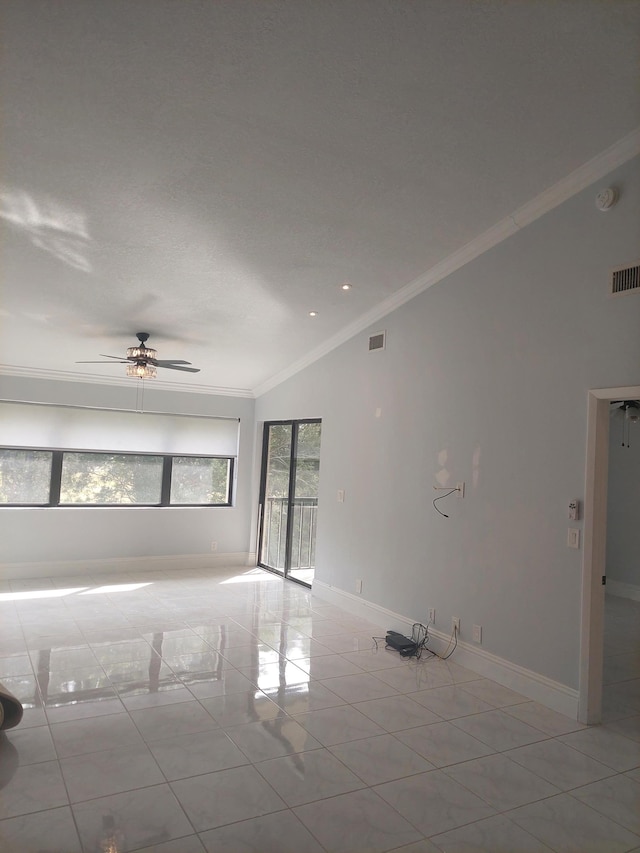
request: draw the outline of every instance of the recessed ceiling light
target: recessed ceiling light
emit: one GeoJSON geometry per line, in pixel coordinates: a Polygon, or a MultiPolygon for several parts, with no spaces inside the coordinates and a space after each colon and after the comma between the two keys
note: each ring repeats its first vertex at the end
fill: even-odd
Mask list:
{"type": "Polygon", "coordinates": [[[309,314],[310,317],[315,317],[317,316],[317,312],[315,311],[310,311],[309,314]]]}
{"type": "Polygon", "coordinates": [[[347,291],[351,289],[352,287],[352,285],[348,282],[346,282],[341,285],[341,289],[344,291],[347,291]]]}

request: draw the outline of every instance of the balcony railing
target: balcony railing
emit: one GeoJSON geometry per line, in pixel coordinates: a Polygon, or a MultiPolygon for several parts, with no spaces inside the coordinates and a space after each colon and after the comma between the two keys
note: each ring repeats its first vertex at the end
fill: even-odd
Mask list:
{"type": "MultiPolygon", "coordinates": [[[[315,549],[317,506],[317,498],[301,497],[293,501],[291,569],[315,569],[315,549]]],[[[285,559],[288,498],[267,497],[265,503],[265,512],[263,526],[263,540],[261,552],[261,563],[273,568],[284,569],[285,559]]]]}

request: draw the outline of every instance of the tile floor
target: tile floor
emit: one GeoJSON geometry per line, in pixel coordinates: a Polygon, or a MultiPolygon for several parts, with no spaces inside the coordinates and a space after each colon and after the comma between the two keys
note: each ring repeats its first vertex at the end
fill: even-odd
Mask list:
{"type": "Polygon", "coordinates": [[[606,724],[588,729],[457,665],[454,660],[405,661],[393,652],[372,651],[371,636],[383,633],[386,626],[369,624],[319,600],[302,587],[255,569],[229,572],[71,578],[5,583],[0,587],[0,678],[27,706],[22,725],[0,736],[0,850],[4,853],[251,853],[334,853],[398,851],[405,853],[537,853],[541,851],[616,853],[640,849],[640,661],[628,649],[640,647],[640,603],[611,598],[607,613],[606,724]]]}

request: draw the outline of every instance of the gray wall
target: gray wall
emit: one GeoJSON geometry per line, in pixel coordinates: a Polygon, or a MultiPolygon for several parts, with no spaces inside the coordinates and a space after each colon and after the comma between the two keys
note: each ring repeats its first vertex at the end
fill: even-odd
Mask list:
{"type": "MultiPolygon", "coordinates": [[[[0,563],[16,563],[175,555],[211,554],[211,541],[218,541],[218,553],[248,552],[253,491],[254,401],[250,399],[158,390],[146,386],[144,410],[240,418],[240,431],[235,504],[233,508],[138,508],[134,510],[113,508],[4,508],[0,513],[0,563]]],[[[137,387],[133,380],[129,386],[94,385],[74,382],[61,382],[0,376],[0,399],[115,408],[135,408],[137,387]]]]}
{"type": "Polygon", "coordinates": [[[640,380],[639,294],[613,299],[606,294],[610,268],[637,261],[640,214],[640,167],[637,159],[532,224],[257,400],[256,420],[321,416],[323,424],[316,578],[354,594],[356,578],[363,578],[362,597],[404,615],[425,622],[430,607],[436,608],[436,628],[448,632],[452,614],[461,617],[461,638],[471,641],[472,624],[483,626],[483,649],[575,688],[578,682],[579,634],[582,551],[566,548],[568,498],[584,498],[587,389],[637,384],[640,380]],[[466,481],[467,497],[439,502],[449,519],[439,516],[432,505],[437,474],[446,482],[466,481]],[[613,183],[622,191],[618,206],[605,214],[594,205],[596,189],[613,183]],[[368,353],[367,335],[381,328],[387,329],[387,349],[368,353]],[[345,489],[345,503],[336,502],[336,490],[345,489]]]}
{"type": "Polygon", "coordinates": [[[621,447],[622,431],[619,422],[612,418],[610,430],[607,527],[607,541],[606,568],[608,580],[636,586],[636,593],[640,595],[640,424],[630,427],[629,434],[630,438],[629,447],[621,447]]]}

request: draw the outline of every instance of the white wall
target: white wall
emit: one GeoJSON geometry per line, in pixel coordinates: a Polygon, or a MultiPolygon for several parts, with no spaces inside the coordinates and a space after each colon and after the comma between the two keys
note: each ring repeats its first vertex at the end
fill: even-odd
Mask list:
{"type": "Polygon", "coordinates": [[[640,378],[639,294],[613,299],[606,294],[609,268],[637,261],[640,208],[639,160],[635,160],[521,231],[257,400],[256,420],[321,416],[323,424],[316,579],[354,594],[356,578],[363,578],[362,598],[413,619],[426,620],[430,606],[436,608],[436,628],[448,631],[452,614],[461,617],[462,639],[470,641],[472,624],[483,625],[483,649],[571,688],[577,688],[582,552],[567,548],[567,500],[584,494],[587,390],[638,383],[640,378]],[[451,517],[445,520],[431,507],[437,475],[445,482],[466,481],[468,495],[461,501],[452,496],[439,504],[451,517]],[[622,191],[619,204],[605,215],[594,208],[595,190],[611,183],[622,191]],[[387,329],[387,349],[368,353],[367,335],[381,328],[387,329]],[[336,502],[336,490],[345,489],[345,503],[336,502]]]}
{"type": "MultiPolygon", "coordinates": [[[[138,558],[151,558],[190,555],[212,562],[211,541],[217,541],[217,556],[246,554],[249,549],[252,496],[252,477],[254,430],[254,401],[250,399],[158,390],[146,386],[144,410],[240,418],[239,449],[234,507],[228,508],[71,508],[0,508],[0,559],[5,576],[21,576],[21,566],[51,562],[98,561],[138,558]]],[[[0,378],[0,399],[112,408],[135,408],[136,385],[124,386],[96,385],[72,382],[60,382],[4,376],[0,378]]],[[[30,573],[40,573],[37,565],[30,573]]]]}
{"type": "Polygon", "coordinates": [[[629,430],[629,447],[621,446],[622,430],[619,421],[612,419],[610,426],[609,466],[608,489],[606,567],[608,591],[640,599],[640,425],[631,426],[629,430]]]}
{"type": "MultiPolygon", "coordinates": [[[[322,417],[323,425],[316,579],[353,593],[356,578],[363,578],[362,598],[423,622],[430,607],[436,608],[436,628],[447,631],[452,614],[461,617],[462,639],[470,641],[472,624],[483,625],[483,650],[573,688],[577,687],[582,552],[566,548],[566,500],[583,497],[587,389],[640,384],[639,294],[613,299],[607,296],[607,272],[616,265],[636,262],[640,207],[639,163],[637,159],[537,221],[254,402],[247,399],[147,390],[145,409],[241,418],[236,508],[230,509],[99,509],[3,509],[0,513],[0,562],[14,566],[36,561],[113,559],[138,556],[205,555],[214,538],[223,554],[251,551],[257,494],[255,438],[264,419],[322,417]],[[437,475],[447,482],[466,481],[468,494],[461,502],[452,497],[439,504],[451,518],[441,518],[431,505],[437,475]],[[595,190],[610,183],[621,189],[620,203],[605,215],[594,208],[595,190]],[[368,353],[367,335],[386,327],[387,350],[368,353]],[[345,503],[336,502],[336,490],[345,489],[345,503]]],[[[1,377],[0,398],[109,407],[134,407],[133,388],[1,377]]]]}

